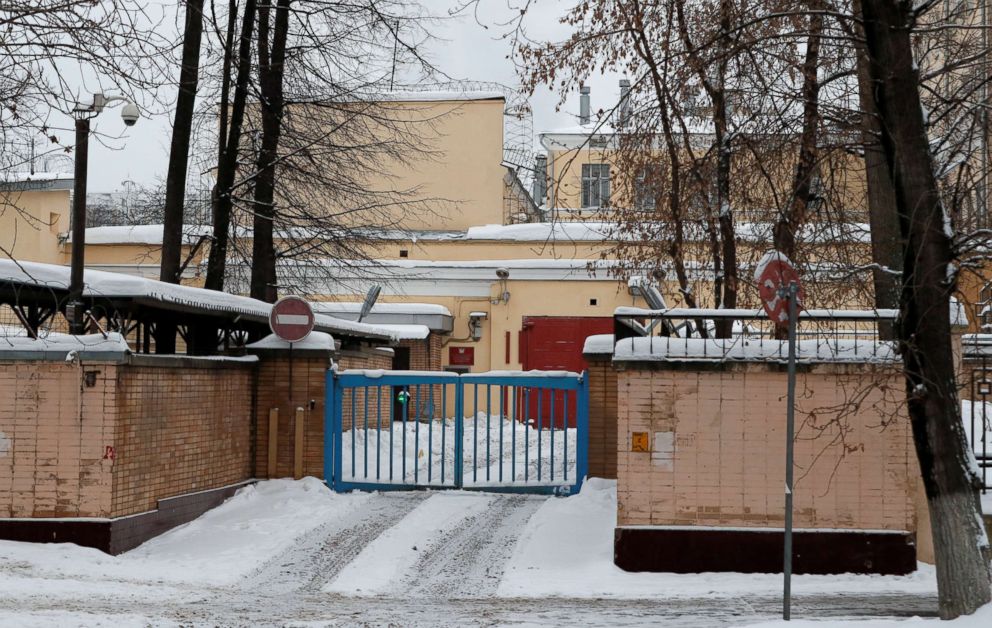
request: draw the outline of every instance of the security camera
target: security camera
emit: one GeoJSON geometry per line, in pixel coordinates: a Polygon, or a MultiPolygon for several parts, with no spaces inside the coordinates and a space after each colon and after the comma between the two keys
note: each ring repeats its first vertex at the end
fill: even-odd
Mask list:
{"type": "Polygon", "coordinates": [[[508,278],[510,273],[508,269],[504,268],[499,268],[496,270],[496,274],[499,279],[504,280],[508,278]]]}
{"type": "Polygon", "coordinates": [[[128,102],[123,107],[121,111],[121,117],[126,126],[134,126],[140,117],[140,112],[136,104],[128,102]]]}

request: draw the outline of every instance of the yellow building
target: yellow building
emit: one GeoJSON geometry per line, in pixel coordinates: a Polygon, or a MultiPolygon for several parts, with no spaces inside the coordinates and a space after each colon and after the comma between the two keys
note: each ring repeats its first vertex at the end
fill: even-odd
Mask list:
{"type": "Polygon", "coordinates": [[[58,262],[60,255],[59,236],[69,229],[69,199],[73,184],[71,175],[48,173],[14,173],[0,179],[0,257],[9,257],[13,259],[50,262],[58,262]]]}

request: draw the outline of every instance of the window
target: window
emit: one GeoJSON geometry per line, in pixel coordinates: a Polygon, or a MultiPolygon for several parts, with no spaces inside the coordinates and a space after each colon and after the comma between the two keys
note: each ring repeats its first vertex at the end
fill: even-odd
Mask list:
{"type": "Polygon", "coordinates": [[[408,250],[404,249],[400,249],[399,253],[399,257],[404,258],[408,258],[409,254],[408,250]]]}
{"type": "Polygon", "coordinates": [[[656,168],[647,167],[642,169],[634,181],[633,198],[634,209],[639,210],[653,210],[656,208],[657,196],[659,190],[658,183],[658,178],[660,175],[656,168]]]}
{"type": "Polygon", "coordinates": [[[581,200],[583,208],[597,208],[609,206],[610,196],[610,170],[608,164],[582,164],[582,196],[581,200]]]}

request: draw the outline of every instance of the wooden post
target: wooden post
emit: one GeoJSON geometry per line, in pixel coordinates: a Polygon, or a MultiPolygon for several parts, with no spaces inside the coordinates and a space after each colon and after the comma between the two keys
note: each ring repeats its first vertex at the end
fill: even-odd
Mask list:
{"type": "Polygon", "coordinates": [[[268,448],[267,471],[267,478],[271,479],[275,477],[277,472],[277,458],[278,418],[279,412],[278,408],[271,408],[269,412],[268,433],[268,448]]]}
{"type": "Polygon", "coordinates": [[[304,445],[304,407],[297,407],[295,417],[295,431],[294,454],[294,479],[300,479],[303,477],[304,445]]]}

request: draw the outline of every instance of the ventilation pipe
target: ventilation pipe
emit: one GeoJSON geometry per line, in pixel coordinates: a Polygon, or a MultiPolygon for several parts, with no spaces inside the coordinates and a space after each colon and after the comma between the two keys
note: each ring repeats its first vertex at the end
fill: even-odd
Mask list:
{"type": "Polygon", "coordinates": [[[582,86],[580,89],[580,111],[579,120],[581,125],[586,125],[590,123],[591,119],[590,92],[591,91],[589,86],[582,86]]]}
{"type": "Polygon", "coordinates": [[[623,79],[619,81],[620,93],[619,116],[618,120],[620,128],[626,125],[630,116],[630,81],[626,79],[623,79]]]}
{"type": "Polygon", "coordinates": [[[539,155],[535,158],[534,167],[533,194],[533,201],[539,206],[544,205],[547,193],[547,157],[544,155],[539,155]]]}

